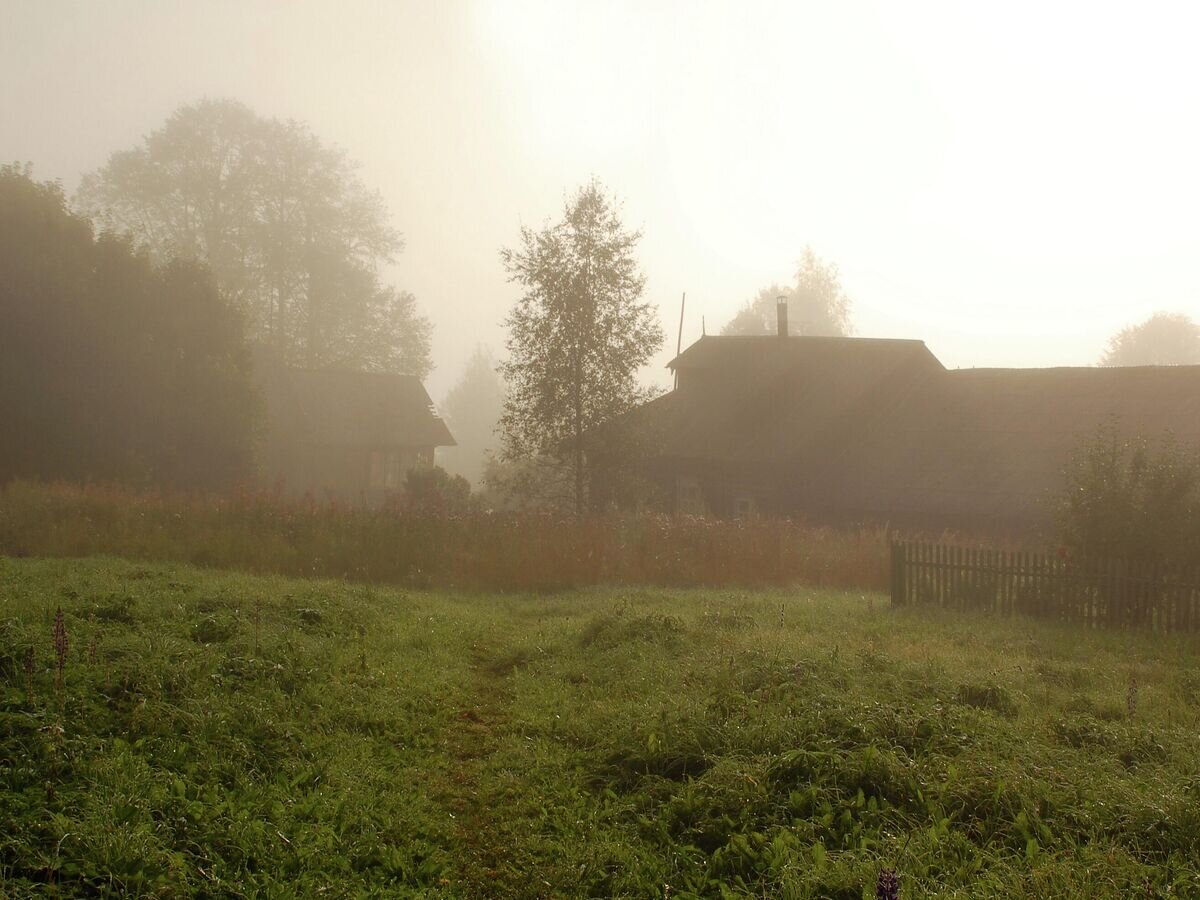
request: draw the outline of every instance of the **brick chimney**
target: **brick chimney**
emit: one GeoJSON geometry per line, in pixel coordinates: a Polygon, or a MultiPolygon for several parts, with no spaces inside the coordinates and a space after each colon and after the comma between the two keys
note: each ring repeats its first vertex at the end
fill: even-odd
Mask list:
{"type": "Polygon", "coordinates": [[[788,337],[788,314],[787,299],[785,295],[781,295],[777,297],[777,320],[778,336],[784,338],[788,337]]]}

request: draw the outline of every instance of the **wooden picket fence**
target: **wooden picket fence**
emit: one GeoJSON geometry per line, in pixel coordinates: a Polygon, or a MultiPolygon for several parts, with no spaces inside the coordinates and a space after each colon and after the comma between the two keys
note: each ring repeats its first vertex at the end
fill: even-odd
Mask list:
{"type": "Polygon", "coordinates": [[[930,604],[949,609],[980,610],[1003,616],[1023,614],[1090,627],[1146,628],[1161,632],[1184,632],[1200,630],[1200,569],[1182,570],[1115,560],[1080,562],[1048,554],[935,544],[903,542],[891,546],[891,599],[895,605],[930,604]]]}

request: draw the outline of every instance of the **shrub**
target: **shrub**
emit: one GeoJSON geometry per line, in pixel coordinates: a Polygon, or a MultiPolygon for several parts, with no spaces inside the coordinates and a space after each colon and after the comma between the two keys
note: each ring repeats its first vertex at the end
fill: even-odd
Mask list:
{"type": "Polygon", "coordinates": [[[1115,421],[1099,428],[1095,436],[1077,450],[1065,471],[1066,486],[1058,502],[1057,515],[1063,547],[1076,557],[1121,559],[1142,563],[1188,563],[1200,558],[1200,449],[1180,445],[1169,433],[1153,444],[1146,436],[1123,437],[1115,421]]]}
{"type": "Polygon", "coordinates": [[[452,475],[438,465],[425,468],[412,468],[407,474],[404,490],[403,507],[409,513],[422,516],[459,516],[467,514],[471,507],[471,484],[461,475],[452,475]]]}

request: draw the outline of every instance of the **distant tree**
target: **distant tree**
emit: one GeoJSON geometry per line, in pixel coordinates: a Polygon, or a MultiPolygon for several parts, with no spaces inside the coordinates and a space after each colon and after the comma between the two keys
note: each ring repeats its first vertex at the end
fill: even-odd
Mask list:
{"type": "Polygon", "coordinates": [[[566,203],[563,219],[536,232],[523,227],[517,249],[504,249],[501,255],[510,280],[520,285],[524,292],[507,319],[509,359],[500,367],[508,387],[501,423],[503,454],[509,460],[537,457],[555,461],[569,471],[571,488],[570,505],[578,516],[586,508],[588,484],[588,436],[597,428],[647,399],[651,393],[637,384],[636,373],[660,347],[664,336],[654,308],[642,298],[645,280],[633,253],[641,233],[625,231],[615,202],[606,197],[601,185],[593,180],[566,203]]]}
{"type": "Polygon", "coordinates": [[[1056,507],[1062,545],[1078,558],[1126,559],[1146,563],[1193,563],[1200,558],[1200,448],[1183,446],[1167,434],[1155,443],[1143,435],[1126,436],[1115,420],[1101,427],[1094,436],[1077,449],[1064,473],[1065,486],[1056,507]]]}
{"type": "Polygon", "coordinates": [[[75,202],[106,229],[128,235],[160,259],[197,259],[211,267],[223,296],[244,313],[250,339],[273,346],[291,364],[310,366],[339,365],[423,376],[430,371],[429,323],[416,312],[413,296],[382,284],[377,270],[402,250],[402,239],[389,223],[381,197],[362,184],[342,151],[326,147],[301,123],[262,118],[240,103],[228,100],[206,100],[179,109],[138,147],[113,154],[103,168],[84,178],[75,202]]]}
{"type": "Polygon", "coordinates": [[[760,290],[757,295],[746,303],[721,332],[727,335],[752,335],[775,334],[777,329],[777,297],[787,297],[791,334],[838,336],[850,333],[850,302],[841,285],[837,264],[824,262],[807,246],[798,264],[794,283],[788,286],[773,284],[760,290]]]}
{"type": "Polygon", "coordinates": [[[1100,363],[1103,366],[1200,365],[1200,325],[1184,314],[1159,312],[1140,324],[1126,328],[1111,338],[1100,363]]]}
{"type": "Polygon", "coordinates": [[[35,183],[28,168],[0,166],[0,418],[5,432],[0,444],[0,481],[18,477],[79,480],[99,479],[193,488],[221,486],[252,475],[252,442],[256,409],[240,315],[220,296],[206,267],[194,262],[174,261],[158,266],[119,237],[94,238],[89,221],[70,213],[58,185],[35,183]]]}
{"type": "Polygon", "coordinates": [[[438,452],[441,465],[450,472],[461,475],[477,487],[481,484],[486,459],[495,452],[499,443],[497,429],[504,405],[504,386],[497,372],[497,364],[485,348],[479,346],[468,361],[458,382],[447,394],[443,404],[443,412],[457,445],[438,452]]]}

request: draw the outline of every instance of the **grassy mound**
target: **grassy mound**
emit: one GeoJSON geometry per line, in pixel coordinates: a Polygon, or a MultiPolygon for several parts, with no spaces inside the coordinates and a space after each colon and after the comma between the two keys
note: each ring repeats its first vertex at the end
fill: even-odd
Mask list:
{"type": "Polygon", "coordinates": [[[610,590],[504,597],[370,589],[346,584],[265,578],[109,560],[0,560],[0,889],[7,894],[442,896],[452,897],[689,896],[872,897],[882,868],[898,871],[902,897],[1195,896],[1200,894],[1200,648],[1194,639],[1059,630],[1046,624],[891,609],[878,597],[831,593],[610,590]],[[53,634],[60,606],[68,645],[60,685],[53,634]]]}

